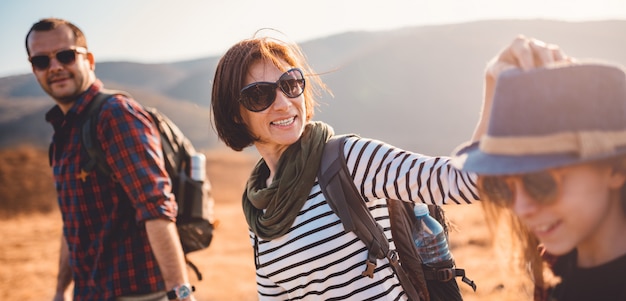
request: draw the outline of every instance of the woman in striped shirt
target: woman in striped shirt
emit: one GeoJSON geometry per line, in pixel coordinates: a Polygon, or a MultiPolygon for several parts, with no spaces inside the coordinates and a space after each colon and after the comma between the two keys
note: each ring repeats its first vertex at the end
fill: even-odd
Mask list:
{"type": "MultiPolygon", "coordinates": [[[[262,157],[254,169],[247,183],[243,198],[243,208],[250,230],[250,240],[255,252],[258,297],[262,300],[403,300],[408,299],[386,258],[379,260],[373,279],[361,275],[367,255],[367,248],[352,232],[346,232],[338,216],[332,211],[320,190],[316,175],[324,145],[333,132],[331,127],[321,122],[312,122],[315,104],[314,95],[325,87],[306,62],[298,46],[270,38],[245,39],[231,47],[218,63],[212,91],[212,110],[214,125],[221,140],[237,152],[253,144],[262,157]]],[[[432,157],[399,149],[380,141],[355,137],[347,140],[343,150],[355,184],[363,196],[372,215],[384,228],[393,248],[385,198],[432,204],[468,204],[477,200],[474,175],[458,171],[451,167],[447,157],[432,157]]],[[[486,93],[482,116],[475,131],[474,140],[484,132],[494,78],[503,69],[516,66],[527,68],[563,58],[559,49],[536,40],[519,36],[488,65],[486,93]]]]}

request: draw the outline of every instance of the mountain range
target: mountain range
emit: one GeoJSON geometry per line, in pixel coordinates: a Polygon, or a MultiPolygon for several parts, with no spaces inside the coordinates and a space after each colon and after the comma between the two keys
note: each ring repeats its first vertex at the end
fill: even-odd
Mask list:
{"type": "MultiPolygon", "coordinates": [[[[626,20],[611,20],[588,22],[567,22],[551,20],[491,20],[444,25],[410,27],[392,30],[369,32],[347,32],[318,39],[301,42],[301,46],[311,65],[332,92],[321,95],[318,99],[319,105],[314,119],[324,121],[332,125],[337,133],[354,133],[367,137],[379,139],[408,150],[433,155],[447,155],[459,144],[469,139],[477,120],[481,101],[483,73],[486,62],[521,33],[551,43],[558,44],[568,55],[583,59],[596,58],[626,65],[626,20]]],[[[194,60],[156,64],[147,64],[132,62],[98,62],[96,53],[96,76],[102,80],[106,88],[126,90],[144,105],[156,107],[176,123],[200,150],[223,147],[211,126],[209,109],[212,80],[219,56],[211,56],[194,60]]],[[[0,148],[28,145],[44,148],[48,145],[52,132],[51,126],[44,121],[44,114],[54,103],[41,89],[31,73],[0,78],[0,148]]]]}

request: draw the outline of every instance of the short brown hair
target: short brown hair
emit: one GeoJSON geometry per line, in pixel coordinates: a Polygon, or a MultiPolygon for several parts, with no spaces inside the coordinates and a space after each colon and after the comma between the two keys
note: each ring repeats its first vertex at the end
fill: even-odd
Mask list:
{"type": "Polygon", "coordinates": [[[67,20],[55,18],[46,18],[38,21],[37,23],[33,24],[26,36],[25,43],[26,50],[28,55],[30,56],[30,51],[28,45],[28,39],[33,31],[47,31],[55,29],[63,25],[67,25],[71,30],[74,36],[75,46],[78,46],[87,48],[87,44],[86,39],[82,31],[75,25],[67,20]]]}
{"type": "Polygon", "coordinates": [[[304,93],[306,112],[306,121],[310,121],[313,117],[316,103],[313,96],[318,94],[318,89],[327,90],[317,75],[313,73],[299,47],[295,44],[288,44],[274,38],[264,37],[242,40],[230,48],[220,60],[217,66],[213,83],[211,105],[213,123],[219,137],[228,146],[234,150],[239,151],[255,142],[259,137],[254,137],[245,124],[240,113],[240,105],[238,99],[250,66],[259,61],[266,61],[271,62],[280,69],[283,70],[282,61],[293,67],[297,67],[303,70],[307,83],[304,93]]]}

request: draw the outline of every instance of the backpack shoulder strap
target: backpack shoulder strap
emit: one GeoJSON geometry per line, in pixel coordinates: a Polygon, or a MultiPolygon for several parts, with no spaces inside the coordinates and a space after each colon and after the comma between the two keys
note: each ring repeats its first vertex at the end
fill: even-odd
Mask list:
{"type": "Polygon", "coordinates": [[[353,232],[366,246],[368,250],[368,258],[366,262],[366,270],[361,274],[372,278],[377,259],[387,258],[399,279],[402,286],[409,299],[419,301],[420,297],[410,281],[408,276],[400,265],[396,250],[390,250],[389,243],[381,226],[374,220],[367,207],[364,200],[358,191],[349,172],[343,152],[343,147],[347,138],[354,135],[341,135],[332,137],[325,145],[318,173],[318,179],[322,192],[333,211],[339,216],[346,231],[353,232]]]}
{"type": "Polygon", "coordinates": [[[105,155],[100,143],[97,138],[97,130],[98,116],[106,100],[117,94],[129,95],[126,92],[113,90],[102,89],[92,100],[88,105],[83,114],[81,120],[81,142],[88,155],[89,160],[85,165],[81,167],[84,172],[90,172],[97,168],[97,170],[108,176],[112,175],[112,171],[106,162],[105,155]]]}
{"type": "Polygon", "coordinates": [[[190,141],[182,132],[174,122],[173,122],[166,116],[155,108],[151,107],[145,107],[146,112],[148,113],[157,127],[160,134],[163,154],[166,159],[165,162],[165,167],[170,177],[177,178],[180,172],[189,167],[185,165],[187,163],[190,156],[196,153],[195,149],[190,141]]]}

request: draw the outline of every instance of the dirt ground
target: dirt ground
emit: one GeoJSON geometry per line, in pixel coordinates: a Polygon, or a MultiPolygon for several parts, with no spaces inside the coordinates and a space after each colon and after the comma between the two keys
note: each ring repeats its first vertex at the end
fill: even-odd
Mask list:
{"type": "MultiPolygon", "coordinates": [[[[197,265],[205,278],[200,282],[192,275],[192,281],[198,290],[195,294],[198,301],[228,300],[239,301],[257,300],[256,293],[252,252],[247,235],[247,228],[241,210],[240,197],[243,186],[255,159],[250,156],[246,156],[228,151],[207,152],[208,172],[213,185],[213,191],[216,201],[215,211],[219,222],[212,244],[208,249],[189,254],[189,259],[197,265]]],[[[61,219],[57,209],[42,213],[38,212],[18,215],[0,220],[0,233],[3,233],[4,243],[0,244],[0,300],[51,300],[55,286],[61,233],[61,219]]],[[[458,228],[451,233],[451,246],[458,266],[464,268],[469,278],[476,282],[478,288],[475,293],[466,285],[458,281],[466,301],[489,300],[531,300],[520,292],[511,274],[505,278],[492,249],[489,234],[484,223],[480,206],[476,205],[467,206],[450,206],[444,207],[449,218],[458,228]]]]}

